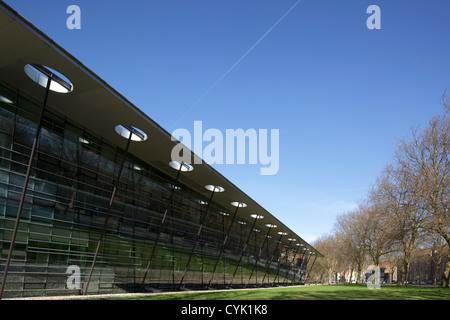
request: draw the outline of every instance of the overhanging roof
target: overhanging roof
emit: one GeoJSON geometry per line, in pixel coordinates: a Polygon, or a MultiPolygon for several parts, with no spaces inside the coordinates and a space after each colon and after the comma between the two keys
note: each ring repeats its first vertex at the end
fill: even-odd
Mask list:
{"type": "MultiPolygon", "coordinates": [[[[75,88],[70,94],[51,94],[48,105],[59,113],[87,128],[96,134],[116,145],[125,147],[126,141],[115,133],[114,127],[119,124],[131,125],[144,131],[148,136],[147,141],[131,144],[129,152],[154,167],[175,178],[176,172],[168,165],[171,160],[171,152],[176,142],[171,141],[171,135],[154,121],[98,76],[6,4],[0,1],[0,76],[2,80],[11,84],[39,101],[43,95],[43,88],[32,82],[24,72],[24,65],[34,63],[48,66],[69,77],[75,88]]],[[[204,163],[200,165],[194,165],[195,171],[180,175],[180,182],[199,193],[208,197],[210,193],[203,187],[210,184],[219,185],[225,188],[225,192],[214,194],[214,201],[233,212],[230,202],[234,201],[245,202],[249,207],[239,209],[240,218],[250,222],[250,214],[256,213],[265,217],[256,222],[255,228],[266,230],[265,224],[274,224],[279,227],[274,230],[288,233],[283,242],[288,243],[287,238],[294,238],[300,243],[321,255],[298,235],[285,225],[208,164],[204,163]]]]}

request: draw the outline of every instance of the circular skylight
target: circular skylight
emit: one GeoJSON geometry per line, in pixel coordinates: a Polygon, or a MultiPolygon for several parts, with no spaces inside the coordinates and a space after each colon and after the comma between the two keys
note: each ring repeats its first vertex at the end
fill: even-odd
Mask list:
{"type": "Polygon", "coordinates": [[[37,64],[27,64],[24,68],[25,73],[35,82],[46,89],[49,79],[51,80],[50,87],[49,89],[55,92],[62,93],[68,93],[73,91],[73,86],[69,79],[60,73],[55,70],[45,66],[37,64]]]}
{"type": "Polygon", "coordinates": [[[85,144],[89,144],[92,143],[88,140],[84,138],[80,137],[78,137],[78,141],[81,143],[85,144]]]}
{"type": "Polygon", "coordinates": [[[123,125],[117,125],[115,128],[116,133],[127,139],[129,139],[131,134],[131,140],[134,141],[143,141],[147,140],[147,135],[141,130],[131,126],[123,125]]]}
{"type": "Polygon", "coordinates": [[[11,104],[12,106],[13,102],[13,101],[6,97],[2,95],[0,95],[0,102],[3,102],[7,104],[11,104]]]}
{"type": "Polygon", "coordinates": [[[255,214],[251,214],[250,216],[255,219],[263,219],[264,217],[265,216],[255,214]]]}
{"type": "Polygon", "coordinates": [[[185,162],[171,161],[169,164],[171,167],[177,170],[180,170],[184,172],[188,171],[192,171],[194,169],[192,165],[185,163],[185,162]]]}
{"type": "Polygon", "coordinates": [[[205,188],[210,191],[219,192],[223,192],[225,189],[223,187],[216,185],[206,185],[205,188]]]}
{"type": "Polygon", "coordinates": [[[247,204],[246,204],[242,202],[241,202],[233,201],[235,202],[231,202],[231,206],[232,205],[236,207],[247,207],[247,204]]]}

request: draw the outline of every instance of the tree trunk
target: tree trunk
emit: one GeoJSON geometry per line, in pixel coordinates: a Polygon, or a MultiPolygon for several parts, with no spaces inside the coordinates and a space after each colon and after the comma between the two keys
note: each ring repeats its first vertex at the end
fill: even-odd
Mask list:
{"type": "Polygon", "coordinates": [[[405,285],[407,284],[409,271],[410,265],[410,254],[405,254],[405,255],[401,264],[400,272],[398,278],[399,281],[398,282],[399,285],[405,285]]]}
{"type": "Polygon", "coordinates": [[[353,284],[352,283],[353,269],[353,267],[350,271],[350,273],[349,284],[353,284]]]}
{"type": "Polygon", "coordinates": [[[357,272],[357,283],[360,283],[361,281],[361,275],[362,269],[360,265],[358,263],[357,272]]]}
{"type": "Polygon", "coordinates": [[[450,249],[447,254],[447,260],[444,269],[441,281],[441,287],[447,287],[449,286],[450,270],[450,249]]]}

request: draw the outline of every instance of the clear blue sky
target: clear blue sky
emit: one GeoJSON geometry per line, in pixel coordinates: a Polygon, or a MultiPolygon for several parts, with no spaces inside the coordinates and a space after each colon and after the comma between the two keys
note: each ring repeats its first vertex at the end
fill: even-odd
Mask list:
{"type": "Polygon", "coordinates": [[[260,176],[259,165],[216,165],[215,168],[306,240],[310,241],[330,231],[337,215],[354,207],[359,199],[365,198],[368,189],[385,164],[391,160],[397,139],[406,136],[412,126],[424,126],[433,115],[441,112],[440,98],[445,88],[450,88],[450,1],[446,0],[301,0],[131,0],[127,1],[73,0],[6,0],[8,4],[39,28],[170,132],[177,128],[193,129],[193,121],[202,120],[204,129],[280,129],[280,167],[277,176],[260,176]],[[70,30],[66,27],[67,7],[73,4],[81,8],[81,30],[70,30]],[[381,8],[381,30],[368,30],[366,8],[373,3],[381,8]]]}

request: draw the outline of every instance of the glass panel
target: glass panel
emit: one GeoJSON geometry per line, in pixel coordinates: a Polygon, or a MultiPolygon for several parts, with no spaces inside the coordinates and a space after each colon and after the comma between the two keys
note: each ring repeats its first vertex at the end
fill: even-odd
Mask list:
{"type": "MultiPolygon", "coordinates": [[[[2,106],[0,101],[0,132],[5,133],[11,135],[13,134],[14,128],[15,115],[13,112],[9,111],[2,106]]],[[[0,98],[1,100],[1,96],[0,94],[0,98]]]]}
{"type": "Polygon", "coordinates": [[[19,98],[18,102],[17,115],[17,120],[18,122],[20,117],[20,122],[26,124],[28,128],[36,129],[36,124],[38,120],[40,112],[40,105],[31,101],[27,98],[23,97],[25,96],[20,95],[19,98]],[[24,121],[26,118],[27,122],[24,121]]]}
{"type": "MultiPolygon", "coordinates": [[[[9,170],[10,168],[10,163],[12,152],[11,153],[12,145],[12,137],[3,133],[0,132],[0,169],[5,170],[9,170]]],[[[0,181],[2,181],[1,178],[0,176],[0,181]]]]}
{"type": "MultiPolygon", "coordinates": [[[[4,216],[6,212],[6,199],[5,199],[1,197],[0,198],[0,216],[4,216]]],[[[0,230],[0,240],[1,238],[2,240],[1,232],[0,230]]],[[[0,228],[1,230],[2,225],[1,227],[1,220],[0,222],[0,228]]]]}
{"type": "MultiPolygon", "coordinates": [[[[46,112],[39,147],[22,216],[21,242],[27,243],[25,278],[19,285],[24,286],[23,281],[31,288],[33,279],[39,279],[43,291],[50,288],[54,282],[53,274],[64,273],[68,263],[80,266],[84,272],[89,269],[108,207],[115,175],[122,160],[124,143],[119,147],[109,144],[85,129],[53,113],[50,106],[46,112]]],[[[173,179],[128,154],[105,236],[104,249],[99,258],[98,271],[108,283],[99,285],[94,288],[121,288],[134,281],[140,281],[140,271],[147,266],[155,241],[159,237],[152,269],[149,281],[156,284],[178,282],[182,274],[199,227],[198,223],[205,208],[195,201],[206,198],[184,187],[174,193],[173,209],[166,217],[166,223],[162,225],[162,219],[168,206],[173,179]]],[[[5,231],[1,230],[7,214],[10,223],[14,221],[22,188],[39,106],[22,96],[19,100],[20,111],[13,105],[0,104],[2,119],[16,119],[16,123],[2,124],[4,129],[0,134],[0,158],[3,162],[0,168],[0,236],[11,236],[12,224],[8,224],[5,231]]],[[[216,212],[226,210],[213,203],[207,217],[189,269],[190,273],[187,278],[193,283],[200,283],[204,272],[211,272],[229,223],[229,217],[219,216],[216,212]]],[[[216,274],[223,273],[222,279],[235,271],[232,258],[238,259],[243,244],[249,231],[249,225],[243,227],[235,222],[216,274]]],[[[260,255],[263,260],[274,251],[275,243],[268,244],[261,250],[264,235],[255,233],[250,240],[244,257],[260,255]]],[[[20,251],[18,257],[24,258],[24,251],[20,251]]],[[[273,258],[278,259],[282,247],[273,258]]],[[[244,266],[243,272],[251,273],[244,266]]]]}
{"type": "Polygon", "coordinates": [[[11,89],[6,86],[2,84],[0,84],[0,110],[2,109],[9,110],[13,112],[15,112],[15,106],[16,102],[17,94],[16,90],[11,89]]]}

